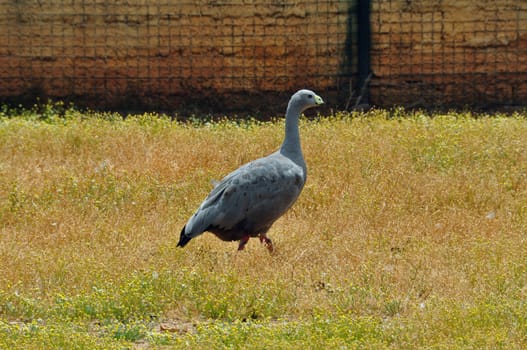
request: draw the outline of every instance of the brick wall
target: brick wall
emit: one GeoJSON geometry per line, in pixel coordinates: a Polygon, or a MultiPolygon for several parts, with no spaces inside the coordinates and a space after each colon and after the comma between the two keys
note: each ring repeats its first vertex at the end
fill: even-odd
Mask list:
{"type": "Polygon", "coordinates": [[[372,68],[375,74],[371,87],[372,101],[378,104],[403,104],[419,106],[430,106],[439,103],[445,105],[454,104],[458,105],[471,104],[484,107],[495,104],[527,104],[527,1],[509,0],[432,0],[426,1],[390,0],[372,1],[372,68]]]}
{"type": "MultiPolygon", "coordinates": [[[[344,65],[344,45],[346,40],[348,1],[255,1],[249,0],[207,1],[83,0],[0,1],[0,94],[3,98],[19,96],[39,96],[83,101],[89,105],[120,108],[140,108],[146,106],[177,109],[183,105],[212,104],[211,109],[227,109],[231,104],[246,105],[256,98],[280,94],[281,110],[290,93],[302,87],[324,90],[335,87],[344,65]],[[238,101],[225,102],[225,94],[232,94],[238,101]]],[[[268,98],[261,101],[262,109],[274,102],[268,98]]]]}
{"type": "MultiPolygon", "coordinates": [[[[204,112],[225,112],[241,110],[281,112],[291,92],[301,87],[310,87],[321,93],[332,107],[343,108],[349,100],[349,82],[357,83],[352,74],[356,59],[356,18],[352,15],[356,0],[314,0],[300,1],[278,0],[200,0],[196,1],[96,0],[0,0],[0,101],[34,101],[35,97],[71,100],[76,104],[107,108],[138,109],[147,108],[204,112]]],[[[383,106],[401,104],[413,106],[458,105],[527,104],[527,1],[509,0],[372,0],[372,60],[371,103],[383,106]]]]}

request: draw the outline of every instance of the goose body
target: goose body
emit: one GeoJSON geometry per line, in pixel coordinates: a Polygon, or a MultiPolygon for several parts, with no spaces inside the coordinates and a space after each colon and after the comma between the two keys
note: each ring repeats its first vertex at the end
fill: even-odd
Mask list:
{"type": "Polygon", "coordinates": [[[213,233],[219,238],[225,241],[240,241],[238,250],[242,250],[250,237],[259,237],[261,242],[265,243],[269,250],[273,250],[272,242],[266,235],[272,224],[292,206],[300,194],[306,181],[307,171],[301,148],[298,126],[298,120],[302,112],[308,108],[322,104],[323,100],[312,91],[303,89],[296,92],[290,99],[286,113],[286,129],[284,141],[279,150],[267,156],[245,164],[222,179],[201,204],[198,209],[182,229],[178,246],[183,247],[193,238],[207,231],[213,233]]]}

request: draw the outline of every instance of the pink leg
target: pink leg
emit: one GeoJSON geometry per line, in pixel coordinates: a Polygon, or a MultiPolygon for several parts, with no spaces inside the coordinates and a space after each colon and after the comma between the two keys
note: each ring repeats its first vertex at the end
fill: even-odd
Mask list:
{"type": "Polygon", "coordinates": [[[264,234],[260,234],[262,235],[259,235],[260,242],[264,244],[271,253],[274,251],[273,243],[272,243],[271,239],[270,239],[264,234]]]}
{"type": "Polygon", "coordinates": [[[248,236],[243,236],[240,241],[238,249],[238,251],[243,250],[248,241],[249,241],[250,237],[250,236],[246,235],[248,236]]]}

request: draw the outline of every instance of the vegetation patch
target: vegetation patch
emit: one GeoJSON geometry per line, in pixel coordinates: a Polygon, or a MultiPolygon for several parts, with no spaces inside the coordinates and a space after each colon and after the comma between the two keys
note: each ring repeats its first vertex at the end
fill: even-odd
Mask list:
{"type": "Polygon", "coordinates": [[[283,119],[268,122],[223,120],[202,122],[196,119],[183,122],[152,114],[126,117],[78,110],[58,104],[51,104],[28,110],[0,109],[0,344],[0,349],[61,349],[341,348],[360,349],[443,348],[520,349],[527,347],[527,240],[524,232],[527,225],[527,123],[525,114],[474,116],[468,113],[427,114],[420,112],[374,110],[366,113],[344,113],[301,120],[301,137],[308,170],[307,185],[295,206],[268,231],[277,249],[272,255],[256,240],[250,241],[245,251],[238,252],[236,243],[222,242],[211,234],[203,234],[182,250],[176,246],[181,227],[211,189],[211,183],[246,162],[274,151],[283,138],[283,119]]]}

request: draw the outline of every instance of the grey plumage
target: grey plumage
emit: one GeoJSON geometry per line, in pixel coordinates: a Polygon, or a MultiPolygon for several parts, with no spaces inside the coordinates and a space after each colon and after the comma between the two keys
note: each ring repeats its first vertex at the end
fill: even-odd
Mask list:
{"type": "Polygon", "coordinates": [[[298,120],[301,113],[308,108],[322,104],[323,100],[313,92],[309,90],[299,90],[290,99],[286,113],[286,129],[284,141],[280,149],[266,157],[255,160],[242,166],[228,175],[219,182],[182,229],[178,246],[183,247],[193,238],[208,230],[224,241],[240,241],[238,250],[242,250],[250,237],[258,237],[272,251],[273,247],[271,240],[265,236],[272,224],[290,208],[296,200],[302,190],[306,180],[307,171],[301,148],[298,127],[298,120]]]}

